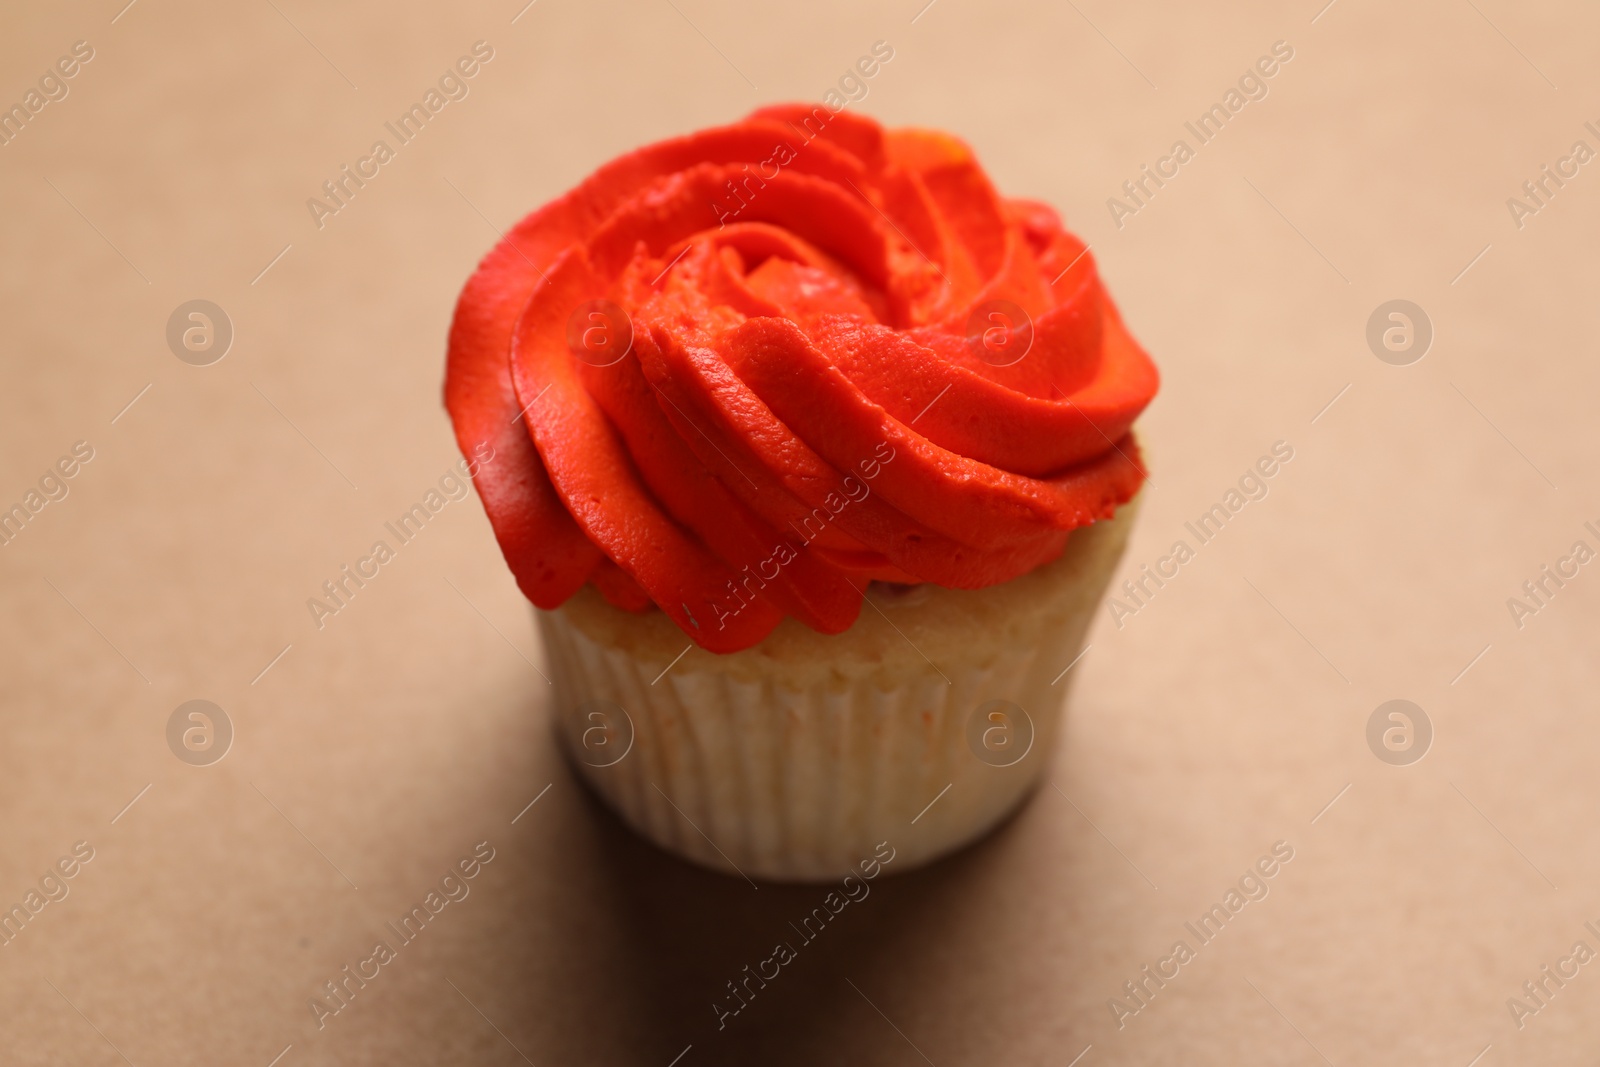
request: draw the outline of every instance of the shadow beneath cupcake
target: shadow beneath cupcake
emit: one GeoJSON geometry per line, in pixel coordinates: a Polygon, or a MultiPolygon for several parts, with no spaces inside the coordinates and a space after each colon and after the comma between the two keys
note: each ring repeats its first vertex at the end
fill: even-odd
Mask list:
{"type": "Polygon", "coordinates": [[[930,1007],[918,1009],[916,989],[972,980],[971,958],[962,959],[963,946],[982,945],[995,907],[1009,907],[1020,866],[1018,825],[1028,820],[1031,802],[977,843],[923,868],[896,874],[893,861],[870,863],[860,875],[823,884],[785,885],[723,875],[680,860],[632,833],[590,790],[579,789],[594,838],[598,880],[615,887],[611,902],[633,1005],[648,1005],[648,1029],[659,1034],[662,1067],[691,1044],[682,1064],[921,1063],[907,1035],[930,1007]]]}

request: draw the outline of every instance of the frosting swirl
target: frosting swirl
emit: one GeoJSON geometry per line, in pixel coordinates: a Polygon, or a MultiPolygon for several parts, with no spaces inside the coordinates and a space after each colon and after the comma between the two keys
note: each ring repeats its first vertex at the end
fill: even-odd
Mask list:
{"type": "Polygon", "coordinates": [[[1000,197],[963,143],[939,131],[890,129],[850,114],[792,104],[759,110],[744,121],[648,146],[609,163],[572,191],[523,219],[483,261],[462,292],[451,329],[445,397],[463,451],[492,444],[497,455],[474,479],[502,549],[525,596],[550,610],[591,581],[612,604],[638,612],[658,605],[698,645],[718,653],[756,645],[787,614],[826,634],[849,628],[871,579],[973,589],[1010,580],[1058,557],[1071,530],[1108,516],[1136,492],[1145,475],[1130,425],[1155,394],[1159,376],[1103,291],[1092,255],[1044,204],[1000,197]]]}

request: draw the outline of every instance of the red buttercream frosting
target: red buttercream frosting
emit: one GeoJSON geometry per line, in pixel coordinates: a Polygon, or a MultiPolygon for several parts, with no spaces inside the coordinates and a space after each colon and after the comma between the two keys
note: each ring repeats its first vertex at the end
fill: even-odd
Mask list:
{"type": "Polygon", "coordinates": [[[742,122],[647,146],[607,164],[578,187],[523,219],[482,262],[461,293],[450,335],[445,399],[464,453],[495,452],[474,478],[509,566],[532,603],[552,610],[589,582],[616,606],[637,612],[659,607],[700,647],[726,653],[756,645],[787,614],[826,634],[853,624],[872,579],[974,589],[1010,580],[1058,557],[1071,530],[1109,516],[1137,491],[1145,475],[1130,426],[1156,393],[1158,374],[1103,290],[1092,255],[1045,204],[999,197],[965,143],[937,131],[886,128],[853,114],[795,105],[761,109],[742,122]]]}

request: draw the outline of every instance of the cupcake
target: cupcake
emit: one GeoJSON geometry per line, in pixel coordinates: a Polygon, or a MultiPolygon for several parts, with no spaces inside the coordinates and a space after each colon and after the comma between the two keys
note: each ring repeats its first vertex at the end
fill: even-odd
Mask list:
{"type": "Polygon", "coordinates": [[[667,851],[740,877],[828,881],[870,862],[903,871],[975,840],[1015,809],[1037,783],[1057,735],[1071,664],[1125,544],[1144,470],[1131,425],[1156,392],[1158,375],[1104,292],[1091,253],[1043,203],[1000,197],[964,143],[940,131],[886,128],[845,112],[795,105],[762,109],[739,123],[648,146],[616,160],[519,223],[484,259],[462,292],[451,328],[445,398],[462,452],[481,459],[473,478],[507,562],[538,615],[561,733],[580,773],[622,820],[667,851]]]}

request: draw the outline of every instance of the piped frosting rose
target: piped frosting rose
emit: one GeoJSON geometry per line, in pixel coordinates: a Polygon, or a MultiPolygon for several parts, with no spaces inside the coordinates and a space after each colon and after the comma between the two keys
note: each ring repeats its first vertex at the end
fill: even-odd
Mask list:
{"type": "Polygon", "coordinates": [[[938,131],[884,128],[864,118],[798,105],[761,109],[742,122],[641,148],[606,165],[575,189],[523,219],[483,261],[462,292],[451,331],[445,397],[463,451],[492,445],[496,461],[480,468],[475,483],[519,588],[539,607],[553,610],[587,582],[627,611],[662,610],[704,649],[727,653],[757,644],[786,614],[825,634],[850,627],[870,580],[977,588],[1011,580],[1059,556],[1072,529],[1108,517],[1137,491],[1145,475],[1130,426],[1156,393],[1159,376],[1103,291],[1091,253],[1042,203],[999,197],[965,143],[938,131]]]}

